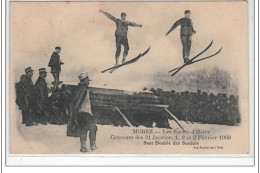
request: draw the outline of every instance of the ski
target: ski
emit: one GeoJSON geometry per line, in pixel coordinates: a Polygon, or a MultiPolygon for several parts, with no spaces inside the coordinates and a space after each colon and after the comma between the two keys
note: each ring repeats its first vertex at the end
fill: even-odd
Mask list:
{"type": "Polygon", "coordinates": [[[212,40],[210,44],[201,52],[195,56],[187,62],[180,67],[179,66],[178,70],[177,70],[170,76],[173,76],[177,73],[183,68],[187,65],[189,64],[198,57],[205,52],[212,46],[213,40],[212,40]]]}
{"type": "Polygon", "coordinates": [[[123,66],[128,65],[134,63],[140,59],[142,57],[149,52],[151,46],[143,53],[141,53],[136,57],[122,64],[112,67],[102,71],[100,72],[102,73],[106,72],[110,70],[111,72],[111,73],[115,70],[123,66]]]}
{"type": "MultiPolygon", "coordinates": [[[[220,53],[222,49],[222,46],[216,53],[206,57],[202,58],[198,60],[193,61],[190,63],[186,65],[192,65],[190,64],[196,63],[200,61],[205,60],[209,58],[213,57],[220,53]]],[[[177,68],[170,70],[169,73],[174,71],[180,68],[181,67],[177,67],[177,68]]]]}

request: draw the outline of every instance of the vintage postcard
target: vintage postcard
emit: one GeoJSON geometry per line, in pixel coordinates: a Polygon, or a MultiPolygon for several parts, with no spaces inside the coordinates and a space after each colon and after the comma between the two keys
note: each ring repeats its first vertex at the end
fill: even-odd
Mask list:
{"type": "Polygon", "coordinates": [[[152,155],[161,154],[165,155],[186,154],[192,155],[217,154],[226,154],[245,155],[250,153],[249,76],[249,44],[248,1],[214,2],[74,2],[60,2],[54,1],[28,2],[10,1],[9,6],[9,105],[8,124],[9,129],[8,154],[13,155],[43,155],[60,154],[65,155],[74,154],[84,156],[118,154],[152,155]]]}

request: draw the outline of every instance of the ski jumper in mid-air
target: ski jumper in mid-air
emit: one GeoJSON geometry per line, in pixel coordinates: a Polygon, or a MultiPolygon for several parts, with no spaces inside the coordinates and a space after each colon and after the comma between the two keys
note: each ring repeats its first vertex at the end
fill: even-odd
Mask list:
{"type": "Polygon", "coordinates": [[[180,36],[183,48],[183,55],[184,63],[190,62],[189,61],[189,57],[191,48],[191,44],[192,36],[196,32],[193,27],[192,22],[190,18],[190,14],[191,14],[190,10],[186,10],[185,13],[185,17],[180,19],[174,23],[174,24],[166,34],[166,36],[178,26],[181,25],[180,36]]]}
{"type": "Polygon", "coordinates": [[[125,46],[124,47],[124,50],[122,63],[124,63],[128,54],[129,48],[128,40],[127,36],[128,26],[138,27],[142,27],[142,25],[137,24],[133,22],[127,21],[126,20],[126,16],[127,16],[125,12],[122,12],[121,15],[121,19],[118,19],[113,16],[107,12],[101,10],[98,12],[102,13],[110,19],[116,23],[116,30],[115,34],[116,40],[116,53],[115,57],[116,61],[115,67],[116,66],[118,65],[118,61],[121,51],[121,45],[125,46]]]}

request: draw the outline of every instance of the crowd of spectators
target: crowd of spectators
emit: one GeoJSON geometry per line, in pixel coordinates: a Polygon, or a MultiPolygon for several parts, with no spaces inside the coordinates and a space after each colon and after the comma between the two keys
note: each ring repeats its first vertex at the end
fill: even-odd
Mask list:
{"type": "Polygon", "coordinates": [[[161,103],[169,105],[169,109],[178,119],[193,123],[194,122],[204,123],[211,124],[230,125],[234,126],[240,124],[240,115],[238,103],[238,96],[230,95],[229,97],[223,93],[218,93],[216,96],[212,93],[208,94],[208,93],[197,90],[197,92],[191,92],[187,91],[183,92],[175,92],[174,90],[170,91],[164,91],[161,89],[156,90],[152,88],[151,91],[157,95],[161,103]]]}

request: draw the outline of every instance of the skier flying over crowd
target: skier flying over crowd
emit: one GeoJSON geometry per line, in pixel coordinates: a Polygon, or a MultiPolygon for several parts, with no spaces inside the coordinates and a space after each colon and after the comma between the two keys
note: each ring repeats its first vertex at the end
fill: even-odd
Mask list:
{"type": "Polygon", "coordinates": [[[174,24],[166,34],[166,36],[171,32],[177,27],[180,25],[181,25],[180,36],[183,48],[183,55],[184,63],[185,63],[189,62],[189,58],[191,47],[191,42],[192,38],[191,38],[194,33],[196,33],[196,32],[193,27],[192,22],[190,18],[191,11],[190,10],[186,10],[185,13],[185,17],[180,19],[174,23],[174,24]]]}
{"type": "Polygon", "coordinates": [[[128,26],[138,27],[142,27],[142,25],[131,22],[126,20],[126,16],[127,16],[125,12],[122,12],[121,15],[121,19],[118,19],[113,16],[107,12],[103,11],[104,10],[99,10],[100,13],[102,13],[110,19],[116,23],[116,30],[115,34],[116,40],[116,53],[115,57],[116,61],[115,66],[119,65],[118,64],[118,60],[121,52],[121,45],[125,46],[124,47],[124,50],[122,63],[124,63],[128,54],[129,48],[128,40],[127,36],[128,26]]]}

